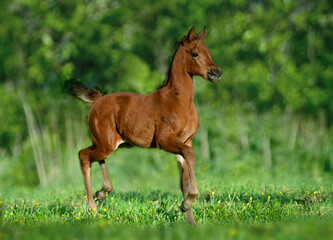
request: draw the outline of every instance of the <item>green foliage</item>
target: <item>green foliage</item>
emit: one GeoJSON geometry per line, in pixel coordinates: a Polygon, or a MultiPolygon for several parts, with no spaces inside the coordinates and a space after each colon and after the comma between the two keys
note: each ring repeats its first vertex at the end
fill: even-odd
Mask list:
{"type": "MultiPolygon", "coordinates": [[[[332,1],[182,1],[178,0],[160,1],[69,1],[5,0],[1,2],[0,29],[0,118],[0,185],[32,185],[69,182],[76,183],[80,177],[76,155],[78,150],[89,145],[89,139],[86,121],[89,107],[71,98],[64,93],[63,84],[69,78],[77,78],[108,93],[126,91],[145,93],[152,91],[163,81],[178,40],[194,25],[199,32],[204,25],[209,26],[206,44],[211,51],[214,62],[222,68],[224,75],[220,83],[214,85],[195,77],[195,99],[201,120],[201,126],[193,144],[198,158],[198,175],[221,174],[227,177],[256,174],[257,171],[271,177],[296,174],[316,180],[333,173],[333,134],[331,125],[333,117],[333,60],[332,1]]],[[[160,176],[160,183],[170,174],[177,174],[170,155],[139,149],[117,151],[111,176],[126,169],[138,181],[149,173],[156,173],[148,181],[160,176]],[[140,169],[124,164],[130,158],[150,167],[140,169]]],[[[127,178],[120,173],[117,177],[122,184],[127,178]]]]}

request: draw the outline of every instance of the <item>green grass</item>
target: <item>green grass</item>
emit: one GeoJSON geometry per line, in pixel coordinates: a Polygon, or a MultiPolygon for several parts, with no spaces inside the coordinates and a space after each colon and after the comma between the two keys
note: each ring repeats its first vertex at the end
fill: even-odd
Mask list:
{"type": "Polygon", "coordinates": [[[151,239],[180,239],[191,236],[197,239],[202,235],[214,238],[221,236],[237,238],[262,238],[271,237],[283,239],[289,235],[294,239],[301,239],[319,236],[329,239],[333,232],[333,186],[330,181],[323,184],[303,183],[295,183],[279,184],[264,182],[258,182],[252,185],[227,182],[219,182],[215,179],[201,186],[201,191],[193,207],[194,211],[194,216],[198,223],[198,228],[192,229],[186,225],[185,217],[179,210],[181,195],[176,189],[171,191],[158,189],[132,191],[122,192],[114,191],[97,204],[97,214],[86,207],[83,187],[70,187],[51,189],[11,189],[1,193],[0,202],[1,225],[0,238],[36,238],[40,237],[59,238],[96,238],[110,235],[119,237],[136,238],[141,235],[151,239]]]}

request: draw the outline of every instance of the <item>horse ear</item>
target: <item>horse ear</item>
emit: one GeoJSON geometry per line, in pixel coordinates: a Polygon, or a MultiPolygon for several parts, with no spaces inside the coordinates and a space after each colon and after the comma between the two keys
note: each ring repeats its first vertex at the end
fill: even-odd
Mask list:
{"type": "Polygon", "coordinates": [[[192,27],[189,32],[186,38],[187,40],[191,42],[192,41],[196,39],[197,38],[197,34],[195,33],[195,29],[196,28],[192,27]]]}
{"type": "Polygon", "coordinates": [[[198,38],[202,40],[204,40],[206,38],[207,34],[207,27],[205,26],[203,30],[199,35],[198,33],[198,38]]]}

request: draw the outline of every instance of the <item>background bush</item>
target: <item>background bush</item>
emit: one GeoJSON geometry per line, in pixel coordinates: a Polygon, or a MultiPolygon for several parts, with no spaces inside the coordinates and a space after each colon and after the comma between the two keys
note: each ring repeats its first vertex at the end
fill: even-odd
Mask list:
{"type": "MultiPolygon", "coordinates": [[[[178,0],[160,1],[105,1],[70,1],[2,0],[1,5],[0,29],[0,186],[61,184],[81,181],[77,157],[78,150],[89,145],[88,129],[86,121],[89,106],[67,96],[63,89],[63,82],[69,78],[78,78],[104,92],[130,91],[143,94],[152,91],[164,80],[170,61],[178,43],[193,25],[200,32],[205,25],[209,28],[206,44],[211,51],[214,62],[224,71],[223,79],[215,85],[195,77],[195,99],[201,120],[201,125],[193,145],[198,156],[197,172],[202,177],[213,174],[236,178],[246,175],[256,177],[259,172],[268,177],[295,174],[316,179],[333,173],[332,127],[333,117],[333,30],[333,1],[212,1],[182,1],[178,0]]],[[[110,173],[125,186],[132,184],[119,174],[127,168],[134,179],[158,179],[162,181],[170,174],[176,178],[177,167],[171,155],[151,150],[134,149],[115,152],[110,173]],[[126,163],[130,160],[137,161],[144,167],[139,169],[126,163]]]]}

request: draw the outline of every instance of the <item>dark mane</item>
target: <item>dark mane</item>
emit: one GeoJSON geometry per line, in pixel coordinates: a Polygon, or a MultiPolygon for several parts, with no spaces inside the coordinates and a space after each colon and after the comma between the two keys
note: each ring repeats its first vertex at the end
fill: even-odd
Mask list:
{"type": "Polygon", "coordinates": [[[156,90],[160,89],[167,85],[169,81],[170,77],[172,64],[176,53],[177,52],[179,47],[183,42],[185,38],[185,36],[181,41],[177,41],[177,47],[172,57],[170,62],[168,71],[167,76],[164,82],[158,86],[156,90]]]}

